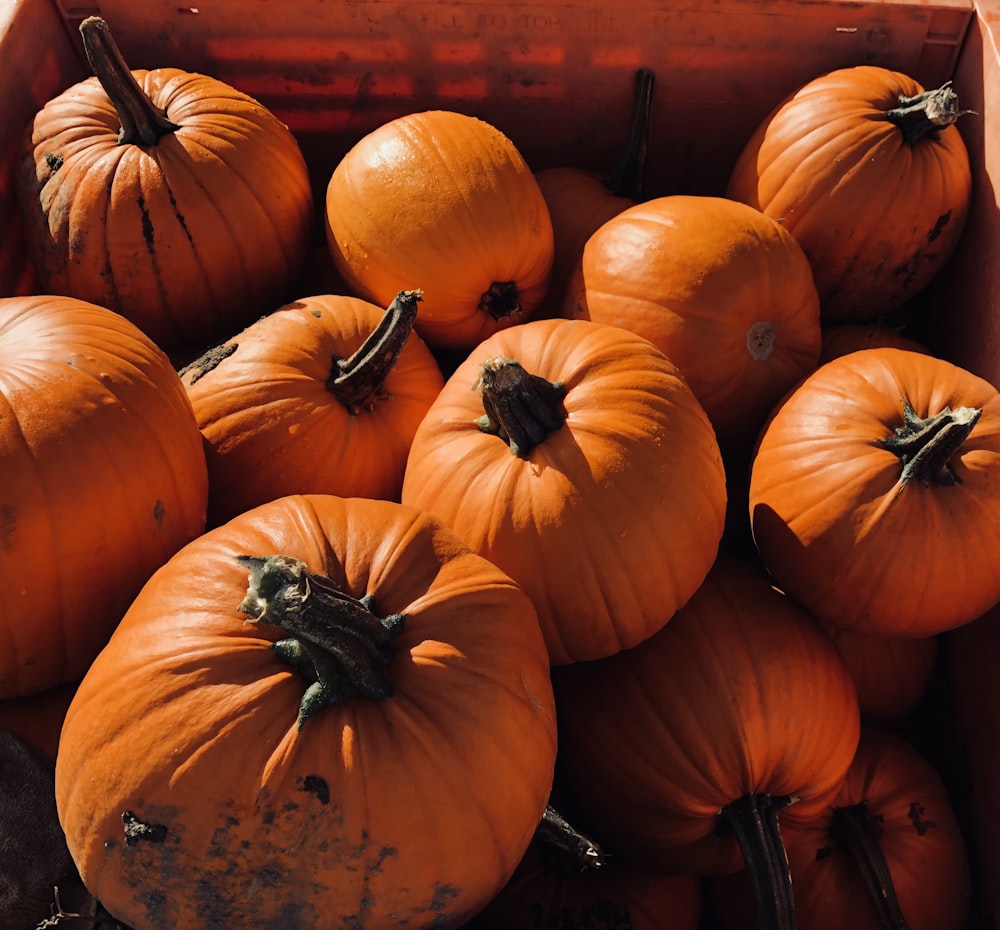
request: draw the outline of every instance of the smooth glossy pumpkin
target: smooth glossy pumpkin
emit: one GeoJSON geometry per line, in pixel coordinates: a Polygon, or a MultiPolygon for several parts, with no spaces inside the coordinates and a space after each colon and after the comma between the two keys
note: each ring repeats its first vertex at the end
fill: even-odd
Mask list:
{"type": "Polygon", "coordinates": [[[35,693],[81,677],[149,575],[181,547],[205,529],[208,474],[202,440],[184,389],[167,356],[131,322],[105,308],[68,297],[31,296],[0,299],[0,577],[6,579],[0,599],[0,628],[5,646],[0,652],[0,699],[35,693]]]}
{"type": "Polygon", "coordinates": [[[703,876],[726,874],[746,866],[759,880],[759,913],[763,930],[794,927],[794,902],[778,822],[809,820],[822,811],[845,776],[856,749],[860,726],[856,690],[828,635],[798,605],[772,587],[757,564],[723,553],[698,591],[660,631],[638,646],[605,659],[553,669],[560,731],[560,773],[594,835],[624,859],[647,868],[703,876]]]}
{"type": "Polygon", "coordinates": [[[538,320],[499,332],[481,345],[453,372],[416,432],[404,475],[401,501],[438,515],[468,545],[512,576],[534,600],[553,664],[594,659],[634,645],[658,630],[698,587],[713,562],[723,531],[726,499],[725,476],[718,445],[706,415],[675,366],[648,341],[629,331],[588,321],[538,320]]]}
{"type": "MultiPolygon", "coordinates": [[[[964,930],[971,910],[971,873],[965,839],[945,783],[930,761],[906,740],[885,729],[863,728],[856,755],[835,800],[811,823],[789,823],[782,832],[795,888],[798,925],[804,930],[964,930]]],[[[754,930],[752,888],[744,872],[708,884],[709,908],[721,930],[754,930]]]]}
{"type": "Polygon", "coordinates": [[[994,386],[963,368],[922,353],[885,348],[863,350],[833,359],[799,384],[777,409],[761,437],[751,468],[749,511],[754,539],[762,560],[781,587],[829,625],[880,635],[930,636],[972,620],[1000,599],[1000,395],[994,386]]]}
{"type": "Polygon", "coordinates": [[[103,20],[89,16],[80,27],[95,75],[58,94],[37,114],[28,133],[18,169],[18,190],[29,251],[39,271],[42,291],[70,295],[106,306],[128,317],[166,349],[205,344],[224,337],[283,302],[301,266],[313,227],[313,195],[307,167],[296,141],[285,125],[256,100],[209,76],[171,68],[129,71],[103,20]]]}
{"type": "Polygon", "coordinates": [[[677,365],[709,416],[723,448],[750,446],[774,405],[790,387],[816,367],[820,349],[820,307],[810,265],[795,239],[777,222],[747,205],[719,197],[672,195],[633,205],[606,222],[588,239],[568,285],[562,315],[622,327],[647,338],[677,365]]]}
{"type": "Polygon", "coordinates": [[[257,507],[190,543],[150,579],[81,684],[66,716],[56,768],[56,800],[70,849],[88,888],[114,915],[138,930],[347,926],[443,928],[456,925],[480,909],[508,880],[530,841],[550,794],[557,743],[548,659],[531,602],[511,580],[428,515],[392,502],[316,495],[288,497],[257,507]]]}
{"type": "Polygon", "coordinates": [[[865,65],[831,71],[806,83],[780,102],[755,130],[738,157],[728,182],[727,196],[756,207],[783,225],[797,239],[812,264],[825,322],[869,321],[901,306],[923,289],[950,258],[963,231],[971,200],[971,170],[967,150],[955,122],[963,114],[951,85],[928,91],[908,75],[881,67],[865,65]]]}
{"type": "Polygon", "coordinates": [[[410,442],[422,418],[444,384],[442,374],[428,348],[412,330],[420,298],[419,292],[402,292],[385,310],[358,298],[333,295],[305,297],[276,310],[188,366],[180,373],[205,442],[209,474],[209,524],[213,526],[261,503],[293,493],[321,493],[398,500],[410,442]]]}
{"type": "Polygon", "coordinates": [[[326,190],[325,219],[327,241],[336,267],[354,293],[383,307],[401,290],[421,289],[424,295],[415,330],[433,349],[470,349],[497,330],[530,320],[547,292],[554,250],[552,225],[544,199],[531,170],[513,142],[491,123],[452,110],[433,110],[409,114],[387,122],[359,140],[334,168],[326,190]]]}

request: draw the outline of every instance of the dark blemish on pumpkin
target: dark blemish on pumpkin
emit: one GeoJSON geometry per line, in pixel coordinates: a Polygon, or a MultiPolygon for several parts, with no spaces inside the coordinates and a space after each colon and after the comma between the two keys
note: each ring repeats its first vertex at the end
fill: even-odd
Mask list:
{"type": "Polygon", "coordinates": [[[460,896],[460,889],[450,884],[435,886],[434,893],[431,901],[430,908],[433,912],[438,912],[446,910],[449,904],[455,900],[460,896]]]}
{"type": "Polygon", "coordinates": [[[932,242],[936,240],[950,221],[951,215],[951,211],[949,211],[938,218],[933,228],[928,232],[927,239],[928,242],[932,242]]]}
{"type": "Polygon", "coordinates": [[[51,172],[50,177],[60,170],[64,162],[63,157],[59,155],[50,153],[45,158],[46,164],[50,171],[51,172]]]}
{"type": "Polygon", "coordinates": [[[275,810],[266,810],[262,815],[261,819],[263,824],[270,825],[274,822],[275,818],[275,810]]]}
{"type": "Polygon", "coordinates": [[[238,343],[232,342],[212,347],[195,360],[181,368],[178,373],[182,378],[189,372],[193,372],[189,384],[193,385],[203,377],[212,371],[223,361],[235,353],[238,348],[238,343]]]}
{"type": "Polygon", "coordinates": [[[162,909],[166,902],[166,898],[163,892],[154,890],[147,894],[145,901],[145,907],[148,914],[152,917],[157,916],[162,909]]]}
{"type": "Polygon", "coordinates": [[[832,855],[832,851],[831,847],[820,847],[816,850],[815,861],[821,861],[828,858],[832,855]]]}
{"type": "Polygon", "coordinates": [[[283,879],[282,873],[276,870],[264,868],[256,871],[256,878],[259,883],[266,887],[274,887],[280,885],[283,879]]]}
{"type": "Polygon", "coordinates": [[[117,845],[114,839],[109,839],[105,841],[104,846],[107,850],[113,850],[117,845]]]}
{"type": "Polygon", "coordinates": [[[147,249],[152,257],[155,253],[154,232],[152,222],[146,204],[144,195],[140,194],[137,201],[141,215],[141,225],[143,237],[146,244],[147,249]]]}
{"type": "Polygon", "coordinates": [[[330,793],[328,783],[322,777],[315,775],[308,775],[303,778],[300,790],[311,793],[324,805],[329,804],[330,798],[330,793]]]}
{"type": "Polygon", "coordinates": [[[183,215],[179,210],[172,188],[164,176],[163,181],[168,195],[169,201],[179,224],[185,235],[190,245],[194,246],[194,241],[183,215]]]}
{"type": "Polygon", "coordinates": [[[900,265],[893,269],[893,275],[897,277],[902,277],[907,276],[910,272],[910,263],[905,263],[900,265]]]}
{"type": "Polygon", "coordinates": [[[318,319],[322,318],[322,311],[318,310],[312,310],[311,313],[314,317],[318,319]]]}
{"type": "Polygon", "coordinates": [[[124,838],[127,846],[134,846],[142,841],[158,844],[165,843],[168,831],[167,826],[160,824],[150,824],[140,821],[133,812],[127,810],[122,812],[121,818],[124,826],[124,838]]]}
{"type": "Polygon", "coordinates": [[[18,522],[16,509],[9,504],[5,504],[0,509],[0,547],[9,551],[14,547],[18,522]]]}
{"type": "Polygon", "coordinates": [[[921,836],[925,835],[930,828],[937,827],[935,822],[923,819],[923,815],[926,811],[925,807],[915,800],[911,804],[908,812],[908,816],[912,823],[917,833],[921,836]]]}
{"type": "Polygon", "coordinates": [[[285,813],[294,812],[299,809],[299,805],[292,801],[288,801],[282,806],[281,810],[285,813]]]}
{"type": "Polygon", "coordinates": [[[158,499],[153,510],[153,516],[158,526],[162,527],[165,514],[165,506],[162,501],[158,499]]]}

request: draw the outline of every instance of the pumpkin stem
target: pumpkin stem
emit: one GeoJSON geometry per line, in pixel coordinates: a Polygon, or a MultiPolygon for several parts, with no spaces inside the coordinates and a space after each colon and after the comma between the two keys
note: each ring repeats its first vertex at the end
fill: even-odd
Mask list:
{"type": "Polygon", "coordinates": [[[422,298],[422,290],[408,290],[399,292],[386,310],[378,325],[355,352],[347,360],[334,356],[332,373],[326,384],[327,389],[355,416],[362,410],[371,411],[378,400],[384,396],[383,385],[396,362],[413,328],[417,313],[417,304],[422,298]]]}
{"type": "Polygon", "coordinates": [[[949,81],[937,89],[926,91],[913,97],[899,97],[899,106],[886,111],[886,117],[902,131],[905,141],[912,146],[926,136],[931,136],[944,127],[954,124],[961,116],[975,111],[960,109],[957,96],[949,81]]]}
{"type": "Polygon", "coordinates": [[[573,864],[580,872],[599,868],[608,862],[604,851],[588,837],[581,833],[560,814],[550,803],[545,809],[541,820],[535,831],[534,840],[555,852],[561,860],[573,864]]]}
{"type": "Polygon", "coordinates": [[[481,294],[478,309],[488,314],[495,320],[500,321],[521,312],[520,297],[515,280],[501,282],[493,282],[485,293],[481,294]]]}
{"type": "Polygon", "coordinates": [[[384,700],[392,695],[392,687],[382,673],[393,656],[387,645],[402,628],[406,615],[395,614],[382,618],[377,616],[372,596],[356,599],[339,590],[330,578],[309,571],[304,562],[282,555],[261,557],[240,555],[236,559],[250,570],[248,591],[238,610],[252,618],[249,622],[267,623],[291,634],[289,638],[275,642],[272,647],[277,655],[309,682],[300,705],[298,720],[299,729],[311,717],[325,707],[359,697],[384,700]]]}
{"type": "Polygon", "coordinates": [[[118,137],[119,144],[154,145],[164,136],[181,128],[168,119],[163,111],[156,107],[140,87],[125,60],[104,19],[97,16],[89,16],[82,21],[79,27],[86,56],[91,67],[117,112],[121,126],[118,137]]]}
{"type": "Polygon", "coordinates": [[[830,835],[849,852],[858,866],[879,918],[881,925],[888,930],[910,930],[909,925],[901,910],[888,864],[880,843],[883,830],[865,802],[854,805],[846,806],[835,809],[829,829],[830,835]]]}
{"type": "Polygon", "coordinates": [[[980,408],[960,407],[953,411],[948,406],[933,416],[919,418],[907,399],[903,399],[903,425],[896,428],[891,436],[877,440],[877,444],[891,451],[901,460],[903,467],[899,484],[900,491],[915,478],[926,487],[931,485],[950,486],[960,481],[949,463],[970,434],[982,412],[980,408]]]}
{"type": "Polygon", "coordinates": [[[790,871],[778,821],[778,813],[791,803],[792,799],[751,792],[728,805],[721,812],[722,822],[733,832],[742,852],[758,906],[759,927],[763,930],[795,930],[796,921],[790,871]]]}
{"type": "Polygon", "coordinates": [[[651,124],[651,111],[654,75],[650,69],[640,68],[636,73],[630,128],[626,144],[607,186],[611,194],[638,202],[644,195],[651,124]]]}
{"type": "Polygon", "coordinates": [[[484,361],[476,388],[481,392],[485,414],[476,421],[483,432],[498,436],[507,442],[513,454],[523,458],[549,434],[563,425],[566,415],[561,403],[566,387],[561,383],[554,383],[525,371],[516,360],[500,357],[495,357],[484,361]]]}

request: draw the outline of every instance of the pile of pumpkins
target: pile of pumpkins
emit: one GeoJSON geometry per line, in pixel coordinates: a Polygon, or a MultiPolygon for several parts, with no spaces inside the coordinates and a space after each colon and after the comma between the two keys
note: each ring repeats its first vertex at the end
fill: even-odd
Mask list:
{"type": "MultiPolygon", "coordinates": [[[[996,388],[883,322],[925,289],[957,247],[971,199],[971,175],[952,88],[927,91],[906,75],[867,65],[819,76],[776,105],[735,162],[725,197],[645,191],[654,74],[640,69],[621,162],[607,175],[573,166],[532,170],[511,138],[477,117],[445,109],[407,114],[364,136],[337,164],[318,210],[307,166],[291,132],[258,102],[213,78],[169,68],[130,71],[103,20],[90,17],[80,29],[94,75],[46,104],[28,132],[16,183],[40,294],[0,299],[2,429],[0,721],[13,773],[32,772],[34,819],[52,824],[43,852],[3,847],[9,928],[67,925],[88,907],[92,926],[141,930],[506,927],[962,930],[973,903],[967,842],[939,772],[896,728],[918,704],[935,668],[938,635],[975,620],[1000,601],[1000,572],[982,560],[1000,549],[1000,401],[996,388]],[[316,239],[329,266],[309,277],[316,239]],[[66,897],[75,878],[88,905],[66,897]]],[[[23,815],[7,780],[0,795],[7,822],[23,815]]]]}

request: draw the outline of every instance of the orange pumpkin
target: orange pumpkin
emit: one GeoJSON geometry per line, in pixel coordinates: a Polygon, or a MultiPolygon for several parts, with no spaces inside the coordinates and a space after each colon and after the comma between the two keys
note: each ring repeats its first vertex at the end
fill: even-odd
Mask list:
{"type": "Polygon", "coordinates": [[[706,415],[675,366],[646,339],[625,330],[587,321],[536,320],[499,332],[482,344],[453,372],[415,434],[404,474],[401,501],[438,515],[464,542],[508,573],[534,600],[553,664],[594,659],[633,645],[655,632],[698,587],[714,560],[723,531],[726,499],[725,476],[717,442],[706,415]]]}
{"type": "Polygon", "coordinates": [[[354,293],[383,307],[401,290],[420,288],[425,296],[416,323],[416,330],[433,349],[469,349],[496,331],[531,319],[547,291],[554,249],[552,225],[544,199],[531,170],[512,141],[493,125],[471,116],[448,110],[431,110],[394,118],[360,139],[334,168],[326,190],[325,217],[327,242],[338,271],[354,293]]]}
{"type": "Polygon", "coordinates": [[[636,647],[598,661],[553,669],[560,729],[560,771],[583,817],[606,847],[634,864],[661,871],[704,876],[732,873],[745,865],[756,878],[762,928],[794,927],[794,904],[778,822],[810,820],[822,811],[840,785],[856,752],[860,725],[855,687],[827,635],[794,601],[772,588],[757,564],[723,553],[697,592],[660,631],[636,647]]]}
{"type": "Polygon", "coordinates": [[[758,208],[777,221],[796,238],[812,264],[825,322],[869,321],[903,305],[926,286],[953,253],[965,225],[971,199],[971,172],[968,153],[955,122],[963,113],[951,85],[928,91],[906,74],[876,66],[865,65],[833,71],[809,81],[780,102],[755,130],[737,159],[728,182],[727,196],[758,208]]]}
{"type": "Polygon", "coordinates": [[[875,322],[871,323],[845,323],[823,326],[819,364],[822,364],[834,358],[851,352],[869,348],[896,348],[933,354],[923,343],[906,335],[899,329],[884,323],[875,322]]]}
{"type": "Polygon", "coordinates": [[[307,167],[296,141],[284,124],[254,99],[211,77],[172,68],[130,71],[103,20],[89,16],[80,27],[95,75],[54,97],[35,117],[19,162],[18,191],[29,250],[46,292],[70,295],[106,306],[128,317],[166,349],[205,344],[225,336],[283,302],[301,266],[313,224],[313,195],[307,167]]]}
{"type": "Polygon", "coordinates": [[[35,748],[54,761],[57,755],[59,738],[66,711],[77,687],[77,682],[66,682],[39,693],[0,700],[0,730],[8,732],[35,748]]]}
{"type": "Polygon", "coordinates": [[[330,295],[307,297],[289,304],[263,318],[182,370],[181,376],[205,441],[209,474],[209,525],[216,525],[258,504],[293,493],[329,493],[341,496],[398,499],[410,442],[421,420],[444,383],[441,372],[427,347],[412,330],[420,296],[418,292],[401,292],[385,311],[359,298],[330,295]]]}
{"type": "Polygon", "coordinates": [[[206,517],[207,471],[202,441],[187,396],[167,356],[130,321],[106,308],[65,296],[31,296],[0,299],[0,538],[0,576],[8,580],[0,604],[0,627],[5,645],[0,654],[0,699],[35,693],[81,677],[149,575],[181,547],[203,531],[206,517]]]}
{"type": "Polygon", "coordinates": [[[567,287],[563,316],[620,326],[647,338],[677,365],[709,416],[724,449],[751,444],[771,409],[789,388],[816,367],[820,349],[819,301],[808,260],[793,237],[778,223],[751,207],[720,197],[670,195],[632,206],[606,222],[588,240],[567,287]]]}
{"type": "Polygon", "coordinates": [[[1000,518],[1000,394],[992,384],[962,368],[923,353],[885,348],[861,350],[832,360],[801,382],[777,409],[762,434],[751,468],[749,510],[754,539],[762,560],[782,588],[829,625],[879,635],[930,636],[972,620],[1000,600],[1000,518]]]}
{"type": "Polygon", "coordinates": [[[113,915],[138,930],[340,926],[454,926],[478,911],[509,879],[534,834],[551,790],[556,746],[555,717],[547,657],[532,604],[511,580],[427,515],[392,502],[314,495],[284,498],[254,509],[193,541],[151,578],[82,682],[67,713],[56,766],[56,801],[68,844],[85,884],[113,915]]]}

